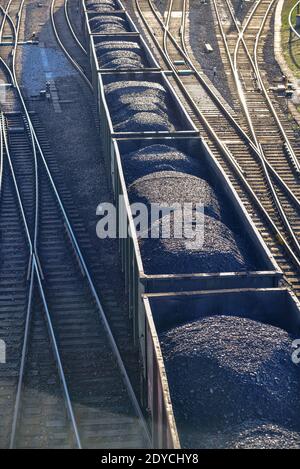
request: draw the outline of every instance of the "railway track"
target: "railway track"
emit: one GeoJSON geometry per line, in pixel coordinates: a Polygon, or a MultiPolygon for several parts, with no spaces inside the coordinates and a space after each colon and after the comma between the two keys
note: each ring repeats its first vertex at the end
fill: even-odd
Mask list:
{"type": "Polygon", "coordinates": [[[51,23],[56,40],[67,58],[89,87],[92,92],[93,90],[91,79],[89,62],[87,56],[87,52],[80,41],[74,29],[69,15],[68,0],[52,0],[50,10],[51,23]],[[65,45],[68,41],[68,44],[73,43],[72,48],[67,48],[65,45]]]}
{"type": "Polygon", "coordinates": [[[294,23],[294,19],[295,11],[298,15],[299,13],[300,5],[300,1],[297,1],[294,6],[290,10],[288,19],[290,28],[290,33],[291,35],[291,31],[296,37],[296,40],[300,39],[300,35],[299,31],[296,30],[294,23]]]}
{"type": "Polygon", "coordinates": [[[264,155],[295,193],[298,197],[297,189],[300,166],[298,144],[290,123],[285,114],[281,110],[277,102],[271,99],[267,90],[268,85],[266,73],[263,69],[264,57],[261,45],[261,37],[266,33],[265,29],[275,2],[258,1],[250,11],[245,20],[244,26],[240,28],[229,1],[225,2],[236,32],[233,33],[225,29],[220,17],[216,1],[214,3],[219,26],[228,57],[231,64],[233,73],[240,98],[250,129],[257,146],[261,145],[264,155]],[[294,178],[291,178],[291,173],[294,173],[294,178]],[[279,162],[278,168],[275,166],[279,162]]]}
{"type": "MultiPolygon", "coordinates": [[[[202,136],[227,174],[273,255],[285,274],[285,279],[299,296],[300,290],[298,238],[299,234],[299,201],[296,194],[285,183],[281,174],[267,161],[261,158],[260,151],[248,134],[250,130],[247,121],[237,121],[234,115],[230,114],[207,84],[204,77],[197,71],[193,63],[179,44],[184,41],[185,19],[186,15],[182,15],[183,7],[183,2],[178,6],[180,15],[172,15],[174,1],[170,1],[164,23],[150,0],[136,0],[136,12],[142,21],[152,42],[157,46],[161,61],[173,71],[169,78],[190,115],[199,129],[202,136]]],[[[290,169],[291,177],[295,177],[290,169]]]]}
{"type": "MultiPolygon", "coordinates": [[[[9,360],[8,365],[0,367],[0,413],[3,418],[0,436],[0,447],[93,447],[97,448],[130,447],[144,447],[150,445],[147,427],[110,327],[79,244],[85,244],[85,251],[91,251],[84,234],[84,228],[80,221],[73,228],[67,214],[57,182],[61,176],[55,166],[36,117],[29,113],[18,84],[14,61],[7,64],[1,54],[0,68],[15,86],[9,103],[15,107],[8,111],[2,103],[1,120],[1,248],[5,260],[0,269],[1,300],[0,311],[2,337],[6,340],[9,360]]],[[[24,2],[20,2],[15,24],[8,11],[6,19],[14,24],[13,57],[17,55],[17,46],[24,2]]],[[[75,213],[74,205],[68,200],[68,213],[75,213]]]]}

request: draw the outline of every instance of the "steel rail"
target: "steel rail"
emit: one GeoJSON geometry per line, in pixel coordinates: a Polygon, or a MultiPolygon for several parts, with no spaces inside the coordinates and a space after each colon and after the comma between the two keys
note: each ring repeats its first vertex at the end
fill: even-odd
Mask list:
{"type": "Polygon", "coordinates": [[[89,79],[87,77],[82,68],[77,62],[69,53],[61,40],[55,24],[54,9],[56,0],[52,0],[50,8],[50,12],[51,22],[54,34],[57,41],[62,50],[63,51],[67,58],[73,66],[79,73],[89,87],[92,93],[93,91],[93,86],[89,79]]]}
{"type": "MultiPolygon", "coordinates": [[[[236,159],[228,149],[221,141],[190,95],[181,81],[179,75],[171,62],[171,68],[174,73],[174,77],[179,87],[191,105],[194,111],[203,124],[209,134],[235,173],[240,179],[247,192],[252,198],[258,208],[268,223],[276,237],[281,243],[298,271],[300,271],[300,259],[297,257],[287,241],[271,218],[266,210],[261,203],[246,179],[244,173],[236,159]]],[[[143,22],[153,41],[164,58],[168,62],[170,61],[165,52],[160,45],[141,9],[139,4],[139,0],[136,1],[137,10],[143,22]]],[[[246,136],[250,148],[257,154],[257,150],[250,139],[246,136]]],[[[164,29],[164,24],[154,12],[156,18],[164,29]]],[[[279,177],[274,169],[272,168],[278,179],[279,177]]],[[[151,0],[147,1],[151,4],[151,0]]],[[[271,166],[266,162],[269,167],[271,166]]]]}
{"type": "Polygon", "coordinates": [[[188,57],[188,53],[186,45],[185,36],[186,23],[187,9],[187,0],[183,0],[182,14],[180,30],[181,45],[183,50],[188,57]]]}
{"type": "MultiPolygon", "coordinates": [[[[258,0],[248,17],[246,22],[241,30],[238,25],[229,5],[227,0],[226,1],[231,15],[234,19],[234,23],[238,33],[238,39],[235,47],[234,56],[234,69],[238,75],[238,53],[240,41],[242,43],[258,81],[265,98],[270,111],[275,120],[284,141],[284,145],[288,150],[289,155],[292,161],[292,167],[298,176],[300,176],[300,164],[296,156],[276,111],[269,96],[262,79],[258,62],[257,53],[259,41],[264,27],[272,7],[276,0],[271,1],[266,11],[259,30],[256,36],[254,51],[254,61],[252,58],[247,45],[244,39],[244,35],[258,7],[262,2],[262,0],[258,0]]],[[[220,29],[222,26],[219,16],[218,19],[220,29]]],[[[217,12],[217,9],[215,0],[213,1],[217,12]]],[[[224,42],[227,39],[223,37],[224,42]]]]}
{"type": "Polygon", "coordinates": [[[4,17],[3,17],[0,30],[0,43],[2,43],[2,41],[3,31],[7,15],[8,12],[11,4],[13,0],[9,0],[9,1],[5,8],[2,6],[1,5],[1,9],[3,12],[4,17]]]}
{"type": "MultiPolygon", "coordinates": [[[[172,34],[168,30],[168,34],[173,44],[181,53],[189,64],[191,68],[194,72],[197,78],[212,99],[222,111],[224,116],[228,118],[240,135],[250,147],[252,151],[256,154],[257,158],[260,158],[260,151],[246,133],[236,121],[228,110],[224,106],[194,66],[190,58],[184,52],[177,43],[175,39],[172,34]]],[[[287,186],[276,173],[276,171],[266,159],[266,163],[268,167],[273,174],[276,174],[276,178],[281,181],[281,186],[284,187],[286,192],[290,195],[291,193],[290,189],[287,186]]],[[[165,23],[161,20],[154,7],[151,0],[147,0],[151,9],[157,20],[163,29],[167,28],[166,27],[165,23]]],[[[164,52],[165,59],[170,65],[171,69],[176,72],[176,70],[171,61],[164,52]]],[[[136,0],[137,9],[142,19],[143,19],[143,14],[139,4],[139,0],[136,0]]],[[[158,42],[151,32],[151,29],[149,32],[160,51],[162,50],[158,42]]],[[[147,23],[143,20],[147,30],[149,29],[147,23]]],[[[295,198],[294,193],[292,198],[295,198]]],[[[229,50],[228,52],[230,57],[229,50]]]]}
{"type": "MultiPolygon", "coordinates": [[[[282,189],[286,192],[296,206],[299,211],[300,209],[300,202],[297,198],[269,163],[264,154],[262,147],[257,138],[248,109],[243,91],[236,68],[232,66],[232,70],[234,75],[235,81],[239,92],[240,98],[243,103],[245,113],[249,127],[252,132],[256,147],[258,150],[257,155],[269,188],[272,194],[272,197],[280,217],[292,240],[298,255],[300,258],[300,245],[291,226],[277,195],[276,191],[269,174],[269,170],[277,180],[282,189]]],[[[220,29],[226,47],[229,54],[229,58],[232,65],[232,62],[226,38],[224,32],[215,0],[213,0],[220,29]]],[[[170,0],[167,18],[165,25],[168,30],[169,28],[169,23],[171,16],[173,4],[173,0],[170,0]]],[[[185,16],[181,15],[181,31],[185,31],[185,16]]],[[[252,62],[247,46],[242,38],[244,47],[252,62]]],[[[254,6],[252,14],[261,2],[261,0],[258,0],[257,4],[254,6]]],[[[186,0],[183,0],[183,11],[185,8],[186,0]]],[[[185,42],[184,36],[183,41],[185,42]]]]}
{"type": "MultiPolygon", "coordinates": [[[[4,116],[2,113],[0,127],[2,138],[4,142],[7,157],[14,186],[17,196],[18,203],[21,213],[26,235],[26,239],[30,249],[29,268],[27,278],[30,282],[27,303],[23,342],[16,397],[14,407],[14,411],[10,439],[10,450],[15,447],[17,427],[20,413],[21,399],[24,376],[29,337],[34,283],[34,273],[40,279],[40,275],[36,258],[33,248],[27,221],[14,170],[11,156],[5,130],[4,116]]],[[[56,362],[63,389],[63,393],[68,414],[70,418],[76,441],[78,447],[81,447],[77,426],[75,420],[63,369],[61,365],[61,360],[57,350],[56,339],[54,335],[50,316],[46,316],[47,322],[56,362]]]]}
{"type": "MultiPolygon", "coordinates": [[[[178,50],[194,73],[199,82],[211,98],[213,102],[215,102],[217,106],[228,119],[235,128],[246,141],[250,141],[248,136],[232,115],[229,110],[225,108],[225,107],[219,98],[214,92],[206,81],[196,68],[188,55],[184,51],[177,42],[173,35],[166,27],[165,23],[161,19],[156,10],[153,4],[152,0],[148,0],[148,3],[157,21],[160,25],[163,30],[167,29],[167,35],[171,41],[174,47],[178,50]]],[[[159,49],[162,50],[161,47],[147,24],[147,21],[143,15],[139,2],[141,0],[135,0],[136,5],[139,13],[143,21],[146,26],[147,30],[150,30],[150,34],[155,43],[158,44],[159,49]]],[[[164,51],[163,55],[166,61],[166,62],[170,64],[171,69],[177,73],[177,71],[170,59],[164,51]]],[[[252,141],[250,145],[253,145],[252,141]]]]}
{"type": "Polygon", "coordinates": [[[27,279],[28,280],[30,276],[30,268],[33,255],[33,247],[29,229],[20,193],[12,163],[10,156],[8,144],[5,131],[5,126],[4,117],[2,113],[0,120],[1,139],[3,143],[3,151],[5,149],[12,176],[12,178],[18,202],[19,208],[21,213],[22,221],[24,225],[25,233],[29,249],[29,259],[27,279]]]}
{"type": "Polygon", "coordinates": [[[76,444],[78,449],[82,449],[82,446],[79,434],[77,423],[75,417],[71,400],[62,364],[56,339],[48,306],[40,274],[39,269],[36,262],[35,256],[34,258],[35,273],[38,281],[39,289],[44,307],[45,314],[48,326],[48,328],[57,365],[66,403],[67,409],[72,426],[75,437],[76,444]]]}
{"type": "MultiPolygon", "coordinates": [[[[182,55],[185,60],[189,65],[191,69],[194,73],[199,82],[215,104],[232,125],[244,141],[250,146],[253,151],[257,153],[258,151],[253,142],[249,137],[244,130],[238,123],[227,108],[223,104],[219,98],[196,68],[193,63],[189,56],[185,54],[183,50],[178,44],[171,32],[168,29],[167,33],[172,43],[182,55]]],[[[171,69],[178,77],[180,79],[176,69],[167,54],[163,50],[157,40],[150,27],[148,26],[147,21],[143,15],[139,2],[141,0],[135,0],[136,5],[139,13],[142,19],[153,40],[164,57],[167,63],[169,63],[171,69]]],[[[152,0],[148,0],[149,5],[156,19],[164,31],[166,29],[166,25],[160,18],[155,9],[153,5],[152,0]]]]}
{"type": "Polygon", "coordinates": [[[260,68],[258,62],[258,48],[260,39],[268,16],[270,12],[272,6],[275,0],[273,0],[271,4],[270,4],[257,35],[256,38],[254,47],[255,67],[256,65],[257,74],[260,84],[268,103],[270,109],[274,117],[282,135],[285,141],[284,144],[287,149],[298,176],[300,175],[300,164],[296,156],[287,136],[276,111],[266,89],[260,72],[260,68]]]}
{"type": "MultiPolygon", "coordinates": [[[[237,62],[237,56],[238,50],[235,46],[235,52],[233,73],[240,100],[243,108],[246,119],[255,142],[255,145],[258,149],[258,156],[263,173],[268,186],[271,192],[272,198],[282,221],[289,235],[296,250],[297,254],[300,259],[300,245],[296,235],[280,202],[274,186],[270,177],[269,171],[266,165],[267,158],[266,158],[262,147],[257,137],[249,110],[244,92],[239,76],[237,62]]],[[[213,0],[220,30],[223,38],[224,44],[227,44],[227,40],[223,28],[215,0],[213,0]]],[[[254,13],[262,0],[258,0],[247,20],[246,25],[248,25],[254,13]]],[[[262,27],[263,28],[264,24],[274,0],[270,4],[264,16],[262,27]]],[[[244,31],[241,34],[238,27],[239,38],[238,42],[242,40],[242,35],[244,31]]],[[[247,46],[243,40],[243,45],[248,52],[247,46]]],[[[259,74],[257,78],[261,79],[259,74]]]]}
{"type": "Polygon", "coordinates": [[[300,34],[294,27],[292,22],[292,18],[294,11],[296,8],[297,6],[299,10],[300,0],[298,0],[294,6],[292,8],[289,13],[288,20],[290,28],[297,37],[298,38],[300,39],[300,34]]]}
{"type": "Polygon", "coordinates": [[[34,235],[34,241],[33,241],[36,259],[39,266],[42,278],[43,278],[43,274],[39,258],[37,245],[38,241],[38,228],[39,208],[38,189],[39,185],[37,157],[36,148],[33,135],[32,127],[30,124],[30,118],[17,81],[16,70],[16,63],[15,63],[17,52],[18,41],[20,29],[20,20],[23,9],[26,0],[22,0],[18,13],[18,22],[16,27],[8,11],[6,17],[11,22],[13,29],[14,33],[13,60],[12,67],[12,71],[4,60],[0,56],[0,62],[4,65],[10,76],[14,86],[18,94],[29,125],[29,129],[32,149],[33,151],[34,162],[35,180],[35,212],[34,235]]]}
{"type": "MultiPolygon", "coordinates": [[[[147,424],[136,397],[130,380],[116,343],[100,301],[77,241],[61,200],[46,160],[29,115],[23,96],[16,77],[16,71],[14,68],[15,85],[31,132],[38,150],[39,155],[43,164],[59,207],[63,217],[64,222],[72,242],[70,243],[80,261],[82,269],[87,280],[92,294],[94,298],[99,313],[99,317],[103,325],[113,352],[130,399],[137,416],[139,419],[148,443],[152,447],[152,443],[147,424]]],[[[19,12],[18,19],[18,27],[16,31],[15,46],[15,55],[16,53],[24,0],[21,3],[22,7],[19,12]]],[[[40,265],[36,252],[34,252],[35,265],[40,265]]],[[[43,278],[43,276],[37,271],[38,279],[43,278]]],[[[53,0],[52,7],[54,4],[55,0],[53,0]]]]}
{"type": "Polygon", "coordinates": [[[87,51],[82,44],[78,38],[77,34],[76,34],[69,16],[68,8],[69,2],[68,0],[65,0],[64,5],[64,10],[67,23],[71,33],[75,41],[85,55],[87,55],[87,51]]]}

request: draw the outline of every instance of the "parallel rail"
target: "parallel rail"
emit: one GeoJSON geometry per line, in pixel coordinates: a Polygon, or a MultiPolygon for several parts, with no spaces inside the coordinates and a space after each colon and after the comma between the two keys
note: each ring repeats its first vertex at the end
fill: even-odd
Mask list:
{"type": "MultiPolygon", "coordinates": [[[[69,52],[65,46],[59,34],[55,19],[55,6],[56,0],[52,0],[50,11],[52,28],[57,42],[67,58],[83,79],[86,83],[91,91],[93,91],[93,87],[90,81],[81,66],[78,62],[69,52]]],[[[87,53],[80,42],[73,28],[69,18],[68,11],[68,5],[67,0],[65,0],[64,7],[64,11],[66,22],[72,36],[76,43],[84,54],[87,55],[87,53]]]]}
{"type": "Polygon", "coordinates": [[[172,31],[172,13],[173,1],[170,1],[165,24],[150,0],[136,0],[136,10],[138,15],[142,20],[150,38],[155,44],[161,57],[173,72],[169,79],[176,84],[179,94],[199,128],[203,137],[208,143],[215,155],[229,175],[241,198],[245,203],[262,235],[285,274],[287,280],[299,294],[300,289],[299,276],[299,253],[295,252],[294,237],[294,229],[290,230],[285,222],[284,214],[287,207],[292,210],[296,221],[299,219],[299,202],[297,198],[271,164],[265,160],[261,161],[261,148],[257,148],[253,142],[209,86],[202,75],[197,70],[191,59],[186,54],[180,46],[185,28],[184,22],[179,29],[177,24],[172,31]],[[276,191],[276,198],[280,197],[280,207],[284,204],[285,208],[281,214],[274,199],[274,194],[270,194],[269,183],[264,175],[262,178],[262,164],[267,168],[268,179],[271,179],[276,191]],[[204,105],[199,101],[195,102],[195,94],[202,95],[205,91],[204,105]],[[192,73],[188,77],[182,70],[182,61],[192,73]],[[189,91],[198,83],[198,93],[189,91]],[[285,254],[281,253],[284,246],[285,254]],[[167,44],[167,38],[172,48],[167,44]]]}
{"type": "MultiPolygon", "coordinates": [[[[293,228],[287,215],[289,207],[285,207],[279,199],[268,168],[266,162],[274,160],[274,152],[277,152],[276,156],[280,162],[279,169],[286,179],[290,166],[298,178],[300,174],[300,165],[274,107],[263,82],[258,63],[258,44],[267,19],[274,3],[273,1],[267,3],[261,0],[256,3],[250,12],[241,31],[228,1],[225,1],[238,34],[230,48],[217,7],[216,0],[214,0],[214,4],[219,27],[231,67],[240,101],[250,129],[255,145],[259,150],[261,165],[275,204],[288,233],[292,239],[298,256],[300,249],[298,228],[293,228]],[[277,130],[282,139],[282,150],[280,154],[280,142],[275,134],[277,130]],[[254,86],[248,85],[252,83],[251,67],[256,79],[254,86]],[[250,39],[245,40],[244,35],[250,28],[250,39]],[[264,127],[268,126],[267,131],[261,129],[262,125],[261,114],[263,115],[264,127]],[[253,41],[253,32],[256,28],[257,32],[253,41]],[[256,86],[260,87],[257,95],[256,86]],[[266,140],[270,142],[267,147],[266,140]],[[262,11],[257,11],[262,6],[262,11]],[[253,25],[253,18],[256,19],[253,25]],[[261,97],[261,90],[264,96],[261,97]],[[272,143],[275,138],[276,143],[272,143]]],[[[297,201],[300,194],[298,180],[289,178],[288,187],[293,193],[297,201]]]]}
{"type": "MultiPolygon", "coordinates": [[[[102,409],[96,410],[102,400],[105,409],[105,398],[118,401],[122,398],[128,407],[128,419],[119,423],[124,434],[124,428],[131,432],[137,443],[144,446],[151,445],[148,429],[96,290],[59,193],[18,83],[16,71],[16,60],[24,0],[19,5],[16,23],[10,18],[8,6],[4,19],[13,25],[14,39],[12,49],[12,60],[8,63],[0,56],[0,66],[13,85],[14,100],[18,103],[12,113],[1,113],[1,173],[5,168],[5,187],[15,193],[17,202],[13,215],[22,226],[26,277],[22,283],[23,293],[26,297],[19,320],[15,325],[20,331],[19,344],[20,352],[16,361],[19,365],[15,390],[11,395],[14,407],[11,422],[11,433],[4,427],[9,438],[8,447],[25,446],[37,436],[26,434],[24,410],[28,405],[24,384],[26,369],[32,364],[28,362],[32,324],[32,309],[43,309],[65,405],[69,419],[71,432],[70,439],[64,438],[65,445],[78,447],[89,446],[89,435],[85,436],[84,429],[89,430],[97,444],[122,445],[123,441],[101,442],[108,438],[100,432],[108,423],[102,424],[101,415],[106,419],[102,409]],[[89,408],[83,413],[75,402],[79,399],[83,406],[92,401],[96,407],[93,415],[89,416],[89,408]],[[76,330],[71,334],[77,342],[76,349],[70,349],[68,336],[69,320],[76,330]],[[89,429],[95,418],[101,428],[93,432],[89,429]],[[85,347],[89,342],[91,358],[85,359],[85,347]],[[90,396],[89,387],[93,385],[96,378],[99,390],[94,389],[90,396]],[[115,380],[111,389],[107,379],[115,380]],[[85,380],[80,392],[80,379],[85,380]],[[32,176],[33,184],[26,182],[32,176]],[[24,131],[13,131],[24,127],[24,131]],[[87,368],[94,366],[93,372],[87,368]],[[67,307],[68,315],[63,314],[67,307]],[[78,306],[74,299],[78,298],[78,306]]],[[[118,423],[118,414],[113,418],[111,414],[112,425],[118,423]]],[[[35,401],[30,406],[37,406],[35,401]]],[[[123,413],[123,406],[118,412],[123,413]]]]}

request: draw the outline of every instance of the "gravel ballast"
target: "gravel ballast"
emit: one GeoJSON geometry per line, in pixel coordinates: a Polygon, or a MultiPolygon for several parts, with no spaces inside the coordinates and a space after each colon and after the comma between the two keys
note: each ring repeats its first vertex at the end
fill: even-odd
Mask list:
{"type": "Polygon", "coordinates": [[[135,81],[119,81],[113,82],[104,86],[107,101],[115,131],[124,132],[164,131],[168,131],[173,132],[175,128],[169,115],[167,103],[168,94],[164,87],[158,83],[144,81],[135,81]],[[151,101],[151,107],[148,106],[151,101]]]}
{"type": "Polygon", "coordinates": [[[140,177],[142,177],[157,171],[177,171],[195,175],[196,176],[203,176],[204,172],[201,167],[198,161],[173,147],[156,143],[155,145],[150,145],[135,151],[123,155],[122,159],[123,163],[125,177],[128,185],[130,184],[140,177]]]}
{"type": "MultiPolygon", "coordinates": [[[[249,421],[262,420],[285,427],[299,424],[300,398],[299,371],[291,359],[293,337],[280,328],[249,319],[230,315],[217,315],[177,326],[160,333],[160,340],[168,377],[174,409],[181,435],[185,446],[195,445],[201,448],[203,433],[208,429],[223,440],[231,441],[231,445],[250,445],[249,428],[245,432],[237,431],[237,426],[249,421]]],[[[262,432],[257,425],[249,427],[255,436],[252,444],[264,444],[268,431],[262,432]]]]}

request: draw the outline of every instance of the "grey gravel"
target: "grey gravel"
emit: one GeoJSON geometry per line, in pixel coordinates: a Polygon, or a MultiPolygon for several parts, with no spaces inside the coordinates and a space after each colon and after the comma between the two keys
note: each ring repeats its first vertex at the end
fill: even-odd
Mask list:
{"type": "MultiPolygon", "coordinates": [[[[159,334],[163,354],[168,376],[173,404],[184,445],[201,447],[203,435],[207,430],[219,436],[221,441],[225,439],[233,445],[250,444],[247,434],[248,429],[243,433],[236,427],[250,420],[262,420],[289,428],[293,425],[299,428],[300,402],[299,370],[291,360],[292,344],[293,337],[282,329],[250,319],[235,316],[233,312],[222,316],[216,315],[180,325],[159,334]]],[[[264,432],[254,425],[250,431],[256,433],[255,446],[261,441],[265,445],[264,432]]],[[[269,430],[265,428],[265,437],[269,430]]]]}
{"type": "Polygon", "coordinates": [[[128,81],[122,80],[105,85],[105,92],[107,101],[115,131],[124,132],[161,131],[174,131],[175,128],[170,118],[167,104],[168,94],[164,87],[158,83],[143,81],[128,81]],[[148,106],[150,101],[152,107],[148,106]]]}
{"type": "Polygon", "coordinates": [[[231,3],[234,9],[235,15],[237,19],[241,22],[242,22],[248,13],[250,9],[253,5],[253,0],[243,1],[245,0],[231,0],[231,3]]]}
{"type": "Polygon", "coordinates": [[[227,102],[234,108],[234,101],[228,82],[223,63],[221,58],[214,20],[213,12],[214,10],[214,6],[212,2],[200,3],[199,0],[190,0],[189,12],[188,12],[190,24],[189,31],[189,43],[195,57],[199,62],[202,70],[207,77],[211,80],[213,84],[219,91],[227,102]],[[213,52],[208,54],[205,50],[205,44],[206,42],[210,43],[213,48],[213,52]],[[214,77],[213,69],[216,67],[217,73],[216,77],[214,77]]]}
{"type": "Polygon", "coordinates": [[[96,44],[95,48],[99,62],[100,68],[113,68],[117,69],[124,68],[128,69],[133,68],[144,68],[146,64],[143,52],[137,41],[115,41],[108,40],[96,44]]]}
{"type": "Polygon", "coordinates": [[[120,17],[122,16],[116,15],[112,16],[108,15],[97,15],[90,19],[89,23],[92,33],[108,33],[106,34],[114,33],[119,33],[128,32],[130,29],[128,23],[125,18],[120,17]]]}
{"type": "Polygon", "coordinates": [[[156,171],[179,171],[203,177],[204,173],[198,161],[173,147],[170,147],[166,145],[156,144],[141,148],[128,154],[124,154],[122,158],[125,177],[128,184],[130,184],[138,178],[156,171]]]}

